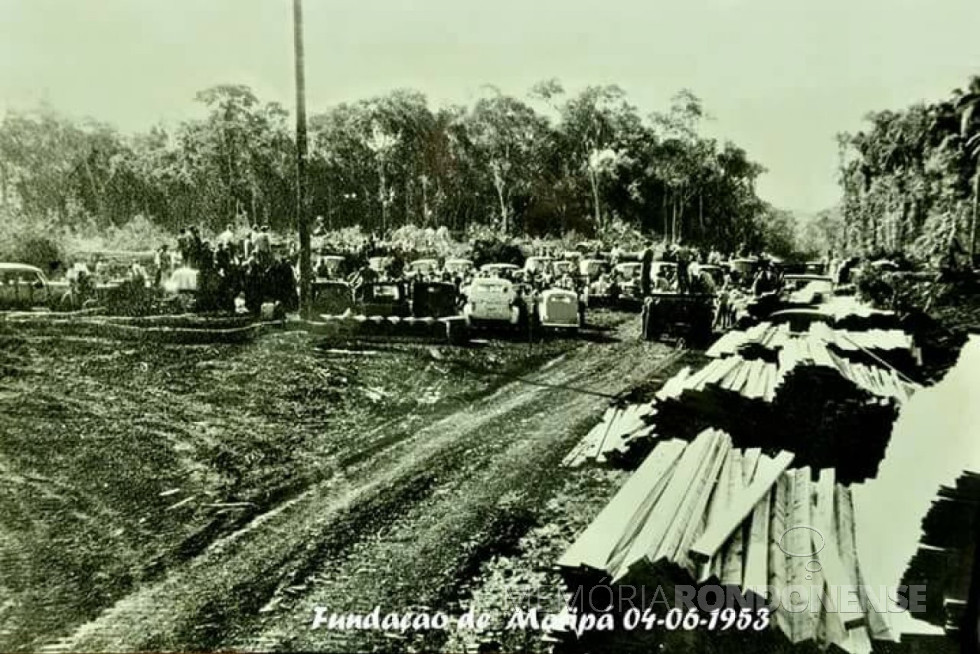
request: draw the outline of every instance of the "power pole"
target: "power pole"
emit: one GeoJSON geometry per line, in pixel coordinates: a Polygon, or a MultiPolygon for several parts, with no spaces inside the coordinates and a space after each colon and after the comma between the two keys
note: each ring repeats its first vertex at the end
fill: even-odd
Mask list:
{"type": "Polygon", "coordinates": [[[296,99],[296,134],[297,156],[296,163],[297,181],[297,202],[296,206],[300,251],[300,313],[302,318],[309,318],[311,314],[311,278],[312,274],[310,237],[306,201],[306,175],[308,150],[305,93],[305,76],[303,34],[302,0],[293,0],[294,37],[296,99]]]}

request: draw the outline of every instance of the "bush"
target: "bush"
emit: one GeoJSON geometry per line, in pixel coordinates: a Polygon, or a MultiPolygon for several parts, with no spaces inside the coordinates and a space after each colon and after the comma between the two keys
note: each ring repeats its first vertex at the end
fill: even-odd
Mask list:
{"type": "Polygon", "coordinates": [[[525,254],[517,244],[497,239],[495,240],[477,240],[473,245],[472,257],[476,266],[481,266],[488,263],[508,263],[523,266],[525,262],[525,254]]]}
{"type": "Polygon", "coordinates": [[[138,251],[148,251],[157,249],[163,243],[173,244],[176,236],[160,227],[143,215],[137,215],[121,226],[112,226],[107,229],[101,229],[92,221],[75,223],[73,227],[66,230],[66,242],[69,255],[75,256],[81,254],[99,252],[138,251]]]}
{"type": "Polygon", "coordinates": [[[0,261],[34,265],[48,272],[56,268],[63,260],[65,249],[58,230],[53,228],[51,221],[34,219],[9,210],[0,212],[0,261]]]}

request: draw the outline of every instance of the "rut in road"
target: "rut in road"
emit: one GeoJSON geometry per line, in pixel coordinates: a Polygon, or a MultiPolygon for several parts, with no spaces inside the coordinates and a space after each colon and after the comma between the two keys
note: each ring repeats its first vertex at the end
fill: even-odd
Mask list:
{"type": "MultiPolygon", "coordinates": [[[[314,606],[327,605],[343,611],[369,610],[378,603],[399,610],[451,601],[457,589],[522,516],[544,501],[559,475],[558,463],[570,447],[599,416],[607,401],[570,390],[512,382],[500,388],[493,396],[448,417],[332,477],[252,522],[247,528],[218,541],[194,559],[172,570],[163,580],[138,590],[68,637],[52,644],[47,650],[106,651],[161,649],[269,649],[282,646],[343,651],[362,648],[349,635],[309,630],[314,606]],[[259,610],[282,598],[284,585],[294,596],[265,614],[259,610]]],[[[615,393],[628,389],[663,367],[671,351],[660,345],[632,341],[609,345],[585,344],[542,372],[528,375],[528,379],[615,393]]]]}

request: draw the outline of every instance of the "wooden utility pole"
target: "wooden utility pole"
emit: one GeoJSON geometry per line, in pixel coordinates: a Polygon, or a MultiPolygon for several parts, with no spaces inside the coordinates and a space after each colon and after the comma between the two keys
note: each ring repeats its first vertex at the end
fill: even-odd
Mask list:
{"type": "Polygon", "coordinates": [[[306,116],[302,0],[293,0],[296,101],[296,139],[297,153],[296,166],[297,178],[296,182],[297,194],[296,210],[300,249],[300,313],[303,318],[309,318],[311,314],[311,277],[312,273],[310,236],[306,201],[307,137],[307,120],[306,116]]]}
{"type": "Polygon", "coordinates": [[[970,257],[969,266],[972,270],[974,266],[975,254],[976,256],[978,218],[980,218],[980,152],[977,156],[976,168],[973,183],[973,202],[970,227],[970,238],[969,253],[970,257]]]}

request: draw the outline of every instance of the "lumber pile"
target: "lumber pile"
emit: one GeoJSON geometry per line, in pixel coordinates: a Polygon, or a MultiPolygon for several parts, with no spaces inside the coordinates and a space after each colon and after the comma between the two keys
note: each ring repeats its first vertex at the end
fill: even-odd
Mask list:
{"type": "Polygon", "coordinates": [[[601,420],[569,453],[564,459],[562,465],[566,467],[578,467],[592,461],[599,463],[614,462],[624,462],[629,453],[631,444],[635,441],[652,438],[654,428],[648,421],[657,411],[652,403],[635,403],[621,406],[615,405],[608,408],[601,420]]]}
{"type": "Polygon", "coordinates": [[[817,348],[828,351],[847,361],[894,368],[907,372],[914,370],[916,365],[916,351],[912,336],[901,329],[872,329],[864,331],[836,329],[824,323],[813,323],[804,332],[794,332],[787,323],[776,324],[764,322],[744,330],[732,330],[722,335],[706,352],[709,357],[718,358],[737,355],[752,359],[758,358],[774,362],[782,350],[788,348],[817,348]]]}
{"type": "MultiPolygon", "coordinates": [[[[781,633],[790,644],[809,642],[824,648],[832,643],[847,652],[871,652],[870,639],[891,637],[881,614],[839,604],[839,588],[856,588],[862,579],[856,555],[850,490],[836,481],[833,469],[821,469],[814,479],[809,467],[789,469],[794,455],[785,451],[769,457],[758,449],[736,449],[729,434],[709,428],[688,443],[677,439],[662,441],[557,563],[572,592],[595,585],[598,581],[636,588],[720,585],[738,588],[741,595],[773,609],[770,631],[781,633]],[[810,588],[810,597],[805,610],[791,603],[787,588],[792,586],[810,588]],[[775,592],[765,601],[767,585],[775,592]]],[[[623,607],[582,606],[572,610],[619,612],[623,607]]]]}
{"type": "Polygon", "coordinates": [[[886,448],[899,407],[920,387],[893,369],[848,360],[836,354],[820,340],[784,338],[774,358],[749,358],[736,353],[714,358],[696,372],[686,366],[660,388],[650,406],[637,405],[621,415],[610,409],[600,424],[587,435],[565,459],[565,465],[576,466],[590,461],[632,467],[647,455],[660,435],[689,440],[708,427],[717,427],[732,435],[739,446],[792,450],[804,465],[836,468],[841,479],[848,483],[873,476],[886,448]]]}
{"type": "Polygon", "coordinates": [[[745,359],[738,355],[717,359],[675,384],[666,385],[658,397],[657,412],[653,419],[658,434],[690,440],[705,428],[716,427],[729,433],[739,446],[792,450],[802,465],[836,468],[841,481],[848,483],[873,476],[884,454],[899,404],[912,392],[903,381],[885,372],[858,364],[847,364],[824,350],[802,351],[783,349],[779,364],[757,359],[745,359]]]}
{"type": "Polygon", "coordinates": [[[980,536],[980,473],[966,472],[956,480],[955,487],[942,486],[935,501],[922,521],[922,534],[919,548],[910,561],[901,581],[903,585],[925,585],[925,613],[915,616],[944,629],[949,635],[955,635],[962,629],[975,559],[977,541],[980,536]]]}

